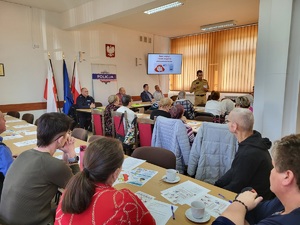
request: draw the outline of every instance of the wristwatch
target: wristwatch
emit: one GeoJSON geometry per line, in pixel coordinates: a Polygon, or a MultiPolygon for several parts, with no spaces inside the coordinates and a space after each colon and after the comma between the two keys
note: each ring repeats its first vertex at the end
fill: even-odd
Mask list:
{"type": "Polygon", "coordinates": [[[80,157],[76,156],[72,158],[68,158],[68,162],[71,164],[72,163],[78,163],[79,159],[79,158],[80,157]]]}

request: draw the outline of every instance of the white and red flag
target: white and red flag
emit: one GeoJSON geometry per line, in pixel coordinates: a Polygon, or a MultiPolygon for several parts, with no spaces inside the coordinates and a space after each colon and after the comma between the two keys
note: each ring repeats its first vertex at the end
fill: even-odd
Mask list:
{"type": "Polygon", "coordinates": [[[47,112],[58,112],[57,101],[57,90],[55,80],[54,81],[52,66],[50,58],[49,60],[48,73],[45,86],[44,93],[44,97],[47,101],[47,112]]]}
{"type": "Polygon", "coordinates": [[[76,104],[77,97],[80,95],[81,91],[81,87],[78,74],[77,65],[75,60],[74,65],[72,78],[71,91],[73,95],[74,100],[74,104],[76,104]]]}

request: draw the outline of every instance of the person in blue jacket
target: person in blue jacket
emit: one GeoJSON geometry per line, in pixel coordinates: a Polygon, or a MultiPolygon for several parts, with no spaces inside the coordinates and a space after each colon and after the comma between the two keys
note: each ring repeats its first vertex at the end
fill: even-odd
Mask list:
{"type": "MultiPolygon", "coordinates": [[[[10,166],[13,162],[13,158],[11,150],[1,141],[3,141],[3,137],[0,136],[0,173],[2,173],[5,178],[6,173],[10,166]]],[[[5,126],[6,121],[2,112],[0,110],[0,134],[6,131],[6,124],[5,126]]]]}
{"type": "MultiPolygon", "coordinates": [[[[270,188],[272,192],[274,192],[277,198],[266,202],[259,206],[266,209],[266,213],[260,212],[260,221],[255,222],[256,225],[299,225],[300,217],[300,138],[300,134],[295,135],[289,135],[276,142],[272,150],[272,162],[274,166],[270,175],[270,188]],[[271,214],[268,208],[269,205],[272,210],[281,208],[281,210],[271,214]],[[280,205],[280,204],[282,204],[282,209],[280,205]]],[[[231,205],[224,211],[222,215],[215,220],[211,225],[239,225],[250,224],[245,219],[246,211],[252,211],[263,199],[262,197],[257,195],[256,191],[245,191],[237,196],[231,205]]]]}

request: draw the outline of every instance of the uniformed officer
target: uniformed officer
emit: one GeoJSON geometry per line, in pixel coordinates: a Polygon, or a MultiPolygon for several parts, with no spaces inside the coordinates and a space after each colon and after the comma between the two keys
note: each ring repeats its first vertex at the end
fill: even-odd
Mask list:
{"type": "Polygon", "coordinates": [[[206,92],[210,91],[209,90],[208,80],[203,79],[203,74],[202,70],[198,70],[197,73],[197,75],[198,79],[194,80],[191,85],[190,92],[193,93],[194,91],[195,95],[195,100],[194,105],[196,106],[201,105],[205,105],[206,103],[206,92]]]}
{"type": "MultiPolygon", "coordinates": [[[[88,92],[87,88],[82,88],[81,90],[81,94],[77,97],[76,104],[76,108],[81,109],[90,109],[95,108],[95,102],[94,98],[88,95],[89,92],[88,92]]],[[[91,114],[89,113],[81,112],[77,112],[77,114],[79,121],[80,127],[88,130],[91,124],[91,114]]]]}

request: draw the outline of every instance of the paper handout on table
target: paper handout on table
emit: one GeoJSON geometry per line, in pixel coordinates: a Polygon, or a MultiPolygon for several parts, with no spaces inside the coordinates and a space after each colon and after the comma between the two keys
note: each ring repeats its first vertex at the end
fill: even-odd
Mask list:
{"type": "MultiPolygon", "coordinates": [[[[142,201],[151,214],[155,220],[156,221],[156,225],[165,225],[172,216],[171,204],[166,203],[156,200],[155,201],[155,197],[143,192],[139,191],[135,193],[142,201]]],[[[173,205],[173,208],[174,214],[178,207],[173,205]]],[[[176,213],[175,216],[176,218],[176,213]]]]}
{"type": "Polygon", "coordinates": [[[187,204],[192,198],[195,199],[195,197],[201,194],[202,195],[208,193],[210,190],[203,187],[195,183],[190,181],[187,181],[182,183],[162,191],[161,190],[161,195],[169,201],[173,203],[174,204],[179,204],[184,205],[182,204],[187,204]]]}
{"type": "Polygon", "coordinates": [[[20,138],[24,138],[23,137],[22,135],[7,135],[9,136],[4,136],[3,139],[4,141],[9,140],[20,138]]]}
{"type": "Polygon", "coordinates": [[[229,202],[209,194],[204,194],[200,196],[196,196],[198,197],[191,200],[193,201],[191,201],[186,204],[191,205],[191,202],[196,200],[198,201],[202,201],[205,205],[205,211],[206,211],[212,216],[216,218],[216,217],[220,216],[231,203],[229,202]]]}
{"type": "Polygon", "coordinates": [[[138,186],[142,186],[147,182],[154,176],[159,172],[151,170],[150,170],[138,167],[132,170],[128,171],[121,171],[117,179],[113,185],[115,185],[119,183],[125,183],[132,184],[138,186]]]}
{"type": "Polygon", "coordinates": [[[6,123],[12,123],[17,122],[21,122],[23,120],[17,119],[13,120],[6,120],[6,123]]]}
{"type": "Polygon", "coordinates": [[[122,165],[122,170],[128,171],[133,169],[145,162],[147,160],[143,160],[131,157],[127,157],[124,161],[122,165]]]}
{"type": "Polygon", "coordinates": [[[19,142],[14,143],[14,145],[16,145],[18,147],[27,146],[28,145],[32,145],[37,143],[37,139],[34,139],[30,140],[19,142]]]}
{"type": "Polygon", "coordinates": [[[137,195],[141,201],[145,204],[146,204],[151,201],[155,199],[155,197],[144,192],[140,191],[136,192],[135,195],[137,195]]]}
{"type": "Polygon", "coordinates": [[[28,131],[23,134],[27,135],[32,135],[37,134],[37,131],[28,131]]]}
{"type": "Polygon", "coordinates": [[[14,126],[12,127],[19,129],[17,128],[22,128],[36,126],[32,124],[24,124],[26,125],[20,125],[14,126]]]}

